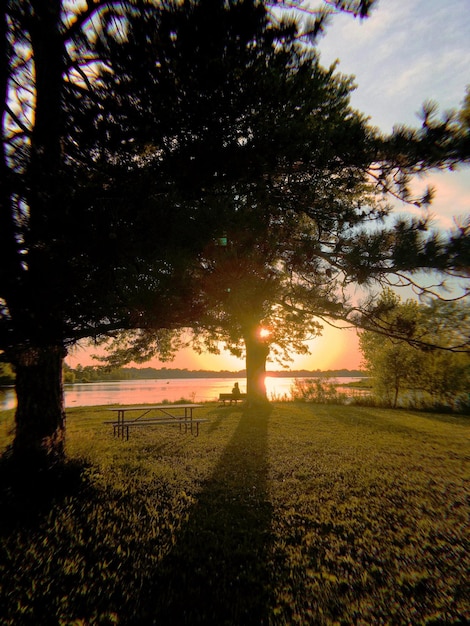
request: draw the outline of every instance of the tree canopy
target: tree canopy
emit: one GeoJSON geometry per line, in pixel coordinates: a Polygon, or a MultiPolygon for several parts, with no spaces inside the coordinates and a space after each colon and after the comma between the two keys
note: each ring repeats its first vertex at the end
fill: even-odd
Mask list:
{"type": "MultiPolygon", "coordinates": [[[[420,198],[411,197],[409,186],[413,176],[434,168],[452,167],[466,159],[464,147],[467,132],[455,114],[439,118],[432,106],[425,107],[421,129],[399,128],[390,136],[383,136],[350,106],[351,79],[321,66],[311,37],[308,45],[295,21],[277,22],[278,47],[272,48],[272,26],[267,21],[256,41],[264,62],[252,67],[244,61],[241,68],[230,55],[214,55],[213,42],[203,44],[211,49],[210,59],[219,58],[223,77],[237,69],[237,86],[247,84],[241,100],[224,101],[224,124],[219,125],[218,96],[207,96],[201,109],[192,101],[190,122],[196,129],[203,125],[210,129],[209,155],[194,141],[194,160],[209,164],[200,200],[216,214],[219,236],[204,248],[192,270],[192,300],[199,303],[191,324],[195,348],[215,350],[221,340],[236,356],[247,354],[248,396],[262,398],[265,361],[268,354],[287,359],[291,350],[304,351],[304,340],[320,331],[323,319],[370,326],[374,313],[374,298],[367,289],[382,285],[409,286],[423,294],[430,291],[422,273],[434,272],[441,277],[466,278],[469,265],[468,224],[462,224],[446,235],[432,231],[426,208],[433,194],[429,190],[420,198]],[[421,218],[393,217],[392,199],[397,197],[423,209],[421,218]],[[357,285],[363,290],[362,302],[351,296],[357,285]],[[230,117],[232,103],[239,116],[230,117]]],[[[194,32],[186,30],[184,21],[173,23],[171,32],[178,63],[191,63],[187,52],[192,49],[194,32]]],[[[132,334],[131,347],[141,344],[146,355],[151,354],[152,334],[132,334]]],[[[145,102],[152,102],[153,92],[143,80],[138,92],[146,93],[145,102]]],[[[192,94],[208,81],[197,75],[197,62],[192,94]]],[[[135,358],[136,350],[119,351],[122,358],[135,358]]],[[[150,47],[146,56],[151,64],[156,51],[150,47]]],[[[191,18],[197,23],[198,10],[205,14],[199,4],[191,18]]]]}

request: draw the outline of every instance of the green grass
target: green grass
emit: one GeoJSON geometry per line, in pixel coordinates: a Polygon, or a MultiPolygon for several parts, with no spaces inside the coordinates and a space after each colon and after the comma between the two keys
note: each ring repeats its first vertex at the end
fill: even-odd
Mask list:
{"type": "MultiPolygon", "coordinates": [[[[470,420],[460,417],[356,407],[279,403],[263,414],[234,407],[205,406],[198,414],[211,420],[201,426],[199,437],[181,435],[175,427],[136,430],[128,442],[113,439],[111,428],[102,424],[109,416],[103,409],[78,408],[67,411],[68,455],[74,462],[51,482],[46,477],[14,478],[2,468],[0,488],[0,624],[155,624],[162,626],[209,624],[225,625],[338,624],[462,624],[470,620],[469,557],[469,490],[470,420]]],[[[0,413],[0,451],[11,439],[12,412],[0,413]]]]}

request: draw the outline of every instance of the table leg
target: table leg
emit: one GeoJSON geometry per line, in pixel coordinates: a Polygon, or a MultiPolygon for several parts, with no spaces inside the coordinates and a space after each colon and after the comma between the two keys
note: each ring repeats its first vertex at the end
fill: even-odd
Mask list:
{"type": "MultiPolygon", "coordinates": [[[[120,435],[123,440],[125,435],[124,417],[125,413],[122,409],[118,411],[118,436],[120,435]]],[[[127,430],[127,435],[128,433],[128,428],[127,430]]]]}

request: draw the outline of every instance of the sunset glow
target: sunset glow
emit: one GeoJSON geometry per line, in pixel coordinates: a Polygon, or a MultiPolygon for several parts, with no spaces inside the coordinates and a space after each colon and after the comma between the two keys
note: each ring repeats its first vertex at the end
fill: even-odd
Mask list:
{"type": "MultiPolygon", "coordinates": [[[[351,329],[340,330],[325,325],[322,335],[308,342],[310,354],[306,355],[298,355],[292,354],[293,361],[287,365],[289,370],[302,369],[310,370],[345,369],[359,369],[362,357],[358,347],[358,340],[356,332],[351,329]]],[[[147,363],[137,365],[137,367],[150,367],[157,368],[220,371],[238,371],[245,368],[245,360],[232,355],[220,345],[220,354],[216,355],[207,353],[199,354],[189,349],[181,350],[173,361],[167,362],[162,362],[157,359],[153,359],[147,363]]],[[[100,351],[94,346],[89,348],[83,347],[76,347],[67,358],[67,362],[73,369],[79,364],[83,366],[98,364],[91,358],[91,354],[96,354],[100,351]]],[[[268,360],[267,367],[268,371],[283,369],[278,363],[268,360]]]]}

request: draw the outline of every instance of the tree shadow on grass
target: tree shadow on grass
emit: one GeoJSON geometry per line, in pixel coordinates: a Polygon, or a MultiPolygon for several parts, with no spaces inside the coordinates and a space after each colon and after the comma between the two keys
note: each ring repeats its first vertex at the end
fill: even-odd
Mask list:
{"type": "Polygon", "coordinates": [[[171,553],[164,559],[140,596],[139,608],[133,623],[170,625],[174,626],[182,624],[253,625],[266,624],[270,587],[266,556],[270,538],[270,526],[272,511],[267,494],[267,428],[270,409],[244,409],[237,428],[215,469],[199,496],[188,521],[171,553]]]}
{"type": "Polygon", "coordinates": [[[216,409],[214,409],[207,413],[207,417],[211,419],[205,428],[208,434],[212,434],[214,431],[218,430],[224,421],[233,413],[237,414],[243,412],[243,407],[219,407],[216,409]]]}
{"type": "Polygon", "coordinates": [[[47,469],[28,464],[24,460],[20,462],[14,459],[9,450],[0,457],[0,537],[6,536],[15,528],[27,528],[32,529],[39,526],[49,513],[53,506],[72,496],[78,497],[85,494],[90,494],[90,487],[86,477],[87,463],[79,460],[70,460],[47,469]]]}

